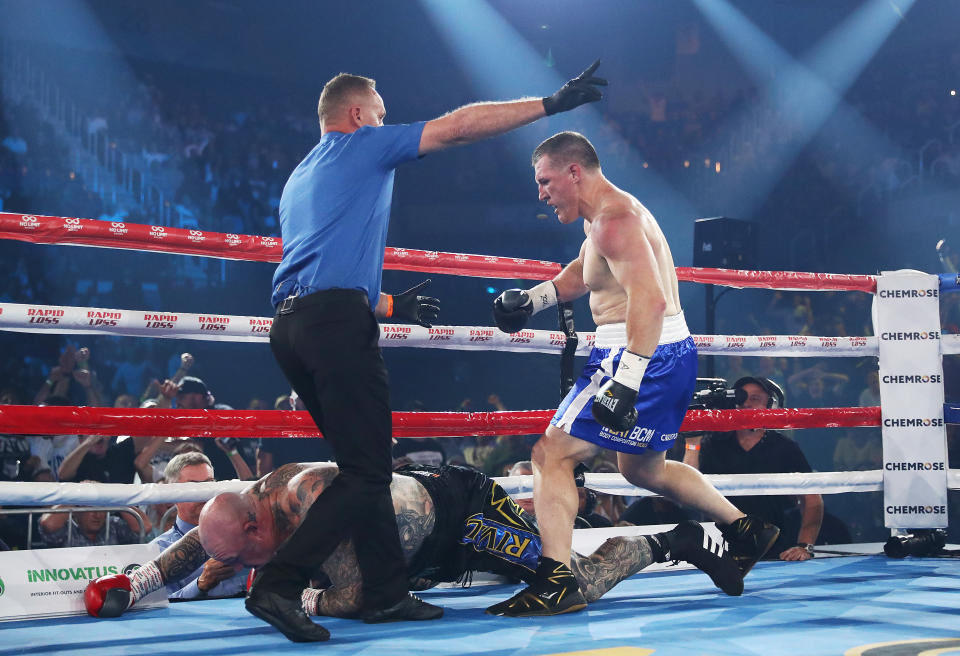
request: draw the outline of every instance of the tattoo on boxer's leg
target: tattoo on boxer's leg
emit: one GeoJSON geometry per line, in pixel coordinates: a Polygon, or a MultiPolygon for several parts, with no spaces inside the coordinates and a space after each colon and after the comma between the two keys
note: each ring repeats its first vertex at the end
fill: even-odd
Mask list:
{"type": "Polygon", "coordinates": [[[571,568],[588,603],[595,601],[621,581],[653,563],[652,553],[646,536],[618,536],[606,540],[589,558],[573,553],[571,559],[571,568]]]}

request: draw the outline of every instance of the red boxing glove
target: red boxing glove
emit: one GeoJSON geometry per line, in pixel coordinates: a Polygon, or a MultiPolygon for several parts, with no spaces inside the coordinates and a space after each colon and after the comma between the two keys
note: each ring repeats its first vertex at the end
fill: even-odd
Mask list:
{"type": "Polygon", "coordinates": [[[126,574],[115,574],[98,578],[90,582],[85,589],[84,598],[85,606],[88,614],[94,617],[118,617],[129,607],[131,598],[131,580],[126,574]]]}

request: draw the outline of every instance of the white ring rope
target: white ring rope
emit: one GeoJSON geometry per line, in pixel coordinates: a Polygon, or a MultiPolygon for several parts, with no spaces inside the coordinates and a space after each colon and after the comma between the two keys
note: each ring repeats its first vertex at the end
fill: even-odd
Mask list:
{"type": "MultiPolygon", "coordinates": [[[[236,342],[268,342],[272,319],[268,317],[161,312],[98,308],[0,303],[0,329],[15,332],[66,334],[98,334],[236,342]]],[[[493,327],[477,326],[435,326],[430,329],[415,325],[381,324],[380,347],[398,346],[440,349],[553,353],[560,353],[567,339],[560,330],[525,330],[512,334],[506,334],[493,327]]],[[[878,356],[877,337],[838,337],[783,335],[764,336],[694,335],[698,351],[707,354],[731,354],[751,356],[837,357],[878,356]]],[[[595,342],[595,333],[580,333],[577,354],[587,355],[595,342]]],[[[960,353],[960,336],[944,335],[944,353],[960,353]]]]}
{"type": "MultiPolygon", "coordinates": [[[[241,492],[254,482],[233,480],[208,483],[155,484],[55,483],[0,482],[0,505],[42,506],[69,504],[98,506],[111,505],[135,505],[207,500],[222,492],[241,492]]],[[[707,479],[725,496],[751,496],[769,494],[830,494],[879,491],[883,488],[883,472],[879,470],[863,471],[799,473],[706,475],[707,479]]],[[[632,486],[619,473],[586,473],[585,485],[598,492],[623,496],[656,496],[650,491],[632,486]]],[[[495,478],[510,494],[518,498],[529,498],[532,494],[533,476],[516,476],[495,478]]],[[[960,489],[960,469],[950,469],[948,473],[948,489],[960,489]]]]}

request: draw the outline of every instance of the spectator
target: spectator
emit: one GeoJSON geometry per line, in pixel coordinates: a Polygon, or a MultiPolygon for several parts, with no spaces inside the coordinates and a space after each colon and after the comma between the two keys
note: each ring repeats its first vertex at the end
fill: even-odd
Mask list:
{"type": "MultiPolygon", "coordinates": [[[[533,476],[533,466],[531,460],[523,460],[515,463],[507,472],[507,476],[533,476]]],[[[530,497],[524,498],[519,498],[515,499],[516,503],[526,512],[535,516],[532,493],[530,497]]]]}
{"type": "Polygon", "coordinates": [[[404,465],[413,464],[429,465],[438,467],[446,464],[446,457],[440,442],[435,438],[403,438],[394,440],[393,453],[393,465],[395,469],[404,465]]]}
{"type": "MultiPolygon", "coordinates": [[[[806,458],[795,442],[778,432],[761,429],[747,429],[735,431],[687,437],[684,462],[706,474],[752,474],[812,471],[806,458]]],[[[817,540],[823,519],[823,500],[819,494],[807,494],[800,497],[800,519],[796,519],[798,500],[796,496],[778,495],[734,497],[729,500],[746,513],[759,516],[781,528],[780,536],[768,553],[768,557],[778,557],[782,560],[806,560],[813,557],[812,546],[817,540]]],[[[779,386],[767,379],[747,377],[736,381],[733,389],[744,391],[747,396],[740,408],[757,409],[783,406],[783,393],[779,386]]]]}
{"type": "MultiPolygon", "coordinates": [[[[283,465],[294,462],[310,462],[333,461],[333,450],[324,438],[261,438],[256,453],[256,460],[257,476],[262,477],[283,465]]],[[[277,398],[275,409],[280,410],[295,410],[302,411],[306,408],[295,392],[291,391],[290,395],[283,395],[277,398]]]]}
{"type": "Polygon", "coordinates": [[[872,368],[865,373],[866,386],[860,393],[858,399],[858,405],[861,407],[875,407],[880,405],[879,371],[875,368],[872,368]]]}
{"type": "Polygon", "coordinates": [[[146,446],[137,454],[134,440],[128,436],[117,438],[106,436],[85,436],[60,465],[58,478],[62,481],[91,480],[104,483],[133,483],[137,474],[143,483],[153,483],[153,472],[150,463],[162,440],[153,439],[146,442],[146,446]]]}
{"type": "MultiPolygon", "coordinates": [[[[455,438],[457,447],[460,452],[460,457],[466,466],[482,471],[495,447],[497,438],[493,436],[472,436],[468,437],[455,438]]],[[[489,394],[488,401],[498,412],[506,409],[497,394],[489,394]]],[[[456,411],[463,412],[470,412],[472,404],[471,398],[463,398],[456,411]]],[[[528,455],[520,458],[528,458],[528,455]]]]}
{"type": "MultiPolygon", "coordinates": [[[[580,485],[578,489],[579,503],[575,524],[575,528],[596,528],[609,527],[613,525],[611,521],[602,515],[596,512],[598,501],[598,495],[592,490],[580,485]]],[[[507,468],[506,476],[533,476],[533,466],[531,460],[524,460],[515,463],[507,468]]],[[[531,515],[535,516],[533,497],[515,499],[518,506],[531,515]]]]}
{"type": "Polygon", "coordinates": [[[113,405],[114,408],[135,408],[139,407],[139,403],[135,397],[129,394],[122,394],[117,396],[113,405]]]}
{"type": "Polygon", "coordinates": [[[49,375],[35,396],[34,403],[38,405],[44,403],[49,396],[53,395],[67,398],[89,406],[100,406],[102,396],[99,383],[95,374],[89,367],[90,351],[85,347],[78,350],[69,343],[60,356],[58,365],[51,369],[49,375]],[[77,388],[82,389],[82,398],[77,398],[77,388]]]}
{"type": "MultiPolygon", "coordinates": [[[[199,569],[182,579],[168,583],[167,590],[170,599],[220,598],[232,596],[245,592],[248,569],[237,570],[210,557],[199,569]]],[[[171,459],[166,468],[164,478],[171,484],[215,481],[212,463],[203,453],[187,452],[178,455],[171,459]]],[[[181,502],[176,504],[177,512],[173,527],[155,538],[151,543],[165,549],[182,538],[188,532],[197,527],[204,502],[181,502]]]]}
{"type": "MultiPolygon", "coordinates": [[[[15,435],[0,435],[0,481],[12,481],[19,480],[21,473],[30,457],[30,443],[26,437],[15,435]]],[[[0,405],[20,405],[19,395],[15,389],[7,388],[0,391],[0,405]]]]}
{"type": "Polygon", "coordinates": [[[795,400],[795,407],[829,407],[833,401],[841,397],[845,386],[849,381],[849,377],[845,374],[828,371],[824,362],[818,362],[813,365],[790,376],[788,380],[788,384],[795,400]]]}
{"type": "MultiPolygon", "coordinates": [[[[595,518],[590,524],[595,528],[603,526],[614,526],[626,510],[625,496],[615,494],[598,493],[596,499],[595,514],[602,519],[595,518]]],[[[590,470],[596,473],[619,473],[617,466],[604,459],[596,459],[590,470]]]]}
{"type": "MultiPolygon", "coordinates": [[[[31,453],[28,465],[31,471],[37,471],[43,469],[48,469],[56,476],[61,464],[68,454],[73,451],[79,442],[79,437],[75,435],[56,435],[50,436],[45,435],[41,436],[32,436],[28,438],[31,453]]],[[[54,406],[69,406],[70,402],[67,398],[58,396],[48,396],[43,405],[54,406]]]]}
{"type": "MultiPolygon", "coordinates": [[[[139,543],[140,525],[131,513],[125,512],[108,515],[107,511],[79,511],[71,513],[66,512],[44,513],[39,519],[39,529],[40,537],[48,547],[70,547],[97,546],[139,543]]],[[[145,530],[150,530],[149,521],[137,508],[130,508],[143,520],[145,530]]],[[[67,506],[56,505],[53,509],[67,508],[67,506]]]]}
{"type": "MultiPolygon", "coordinates": [[[[235,478],[251,481],[254,477],[246,458],[240,454],[240,447],[251,450],[250,461],[256,463],[256,444],[251,440],[240,440],[233,438],[197,438],[202,446],[203,451],[212,462],[217,480],[227,480],[235,478]]],[[[161,394],[154,399],[158,407],[170,407],[171,400],[175,400],[177,408],[190,409],[232,409],[229,405],[216,403],[215,398],[202,379],[194,376],[183,376],[177,384],[171,378],[163,382],[160,388],[161,394]]]]}
{"type": "MultiPolygon", "coordinates": [[[[171,378],[165,380],[162,384],[156,378],[150,382],[144,393],[144,402],[152,401],[151,407],[168,408],[172,407],[173,401],[179,392],[179,385],[193,367],[195,360],[193,355],[185,352],[180,355],[178,368],[171,378]]],[[[189,403],[204,404],[202,405],[192,405],[189,407],[206,407],[205,401],[189,399],[184,400],[189,403]]],[[[208,394],[204,384],[202,394],[208,394]]],[[[214,405],[211,396],[210,405],[214,405]]],[[[202,382],[199,378],[195,378],[196,381],[202,382]]],[[[120,370],[118,367],[118,376],[120,370]]]]}
{"type": "Polygon", "coordinates": [[[860,471],[877,470],[882,467],[882,438],[879,430],[873,429],[855,429],[846,431],[837,441],[834,452],[834,471],[860,471]]]}
{"type": "Polygon", "coordinates": [[[0,389],[0,405],[22,405],[22,396],[18,389],[11,387],[7,387],[0,389]]]}

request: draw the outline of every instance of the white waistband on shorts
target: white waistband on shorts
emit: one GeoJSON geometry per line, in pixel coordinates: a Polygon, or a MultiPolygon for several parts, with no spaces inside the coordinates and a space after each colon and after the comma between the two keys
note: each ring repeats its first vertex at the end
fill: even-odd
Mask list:
{"type": "MultiPolygon", "coordinates": [[[[619,348],[627,345],[626,324],[622,323],[606,324],[597,327],[595,346],[599,348],[619,348]]],[[[678,342],[690,336],[689,330],[686,324],[683,311],[676,314],[664,317],[659,344],[668,344],[678,342]]]]}

